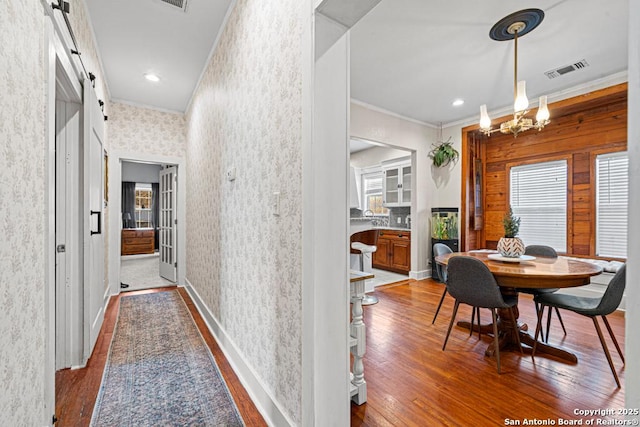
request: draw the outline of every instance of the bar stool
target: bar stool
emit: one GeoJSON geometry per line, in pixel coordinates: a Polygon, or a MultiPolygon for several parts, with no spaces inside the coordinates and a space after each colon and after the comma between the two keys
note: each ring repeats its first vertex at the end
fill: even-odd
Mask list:
{"type": "MultiPolygon", "coordinates": [[[[372,273],[372,253],[376,252],[377,248],[375,245],[367,245],[361,242],[353,242],[351,245],[352,249],[360,251],[360,271],[368,273],[372,273]]],[[[365,294],[362,301],[362,305],[370,305],[374,304],[378,302],[378,298],[373,295],[365,294]]]]}

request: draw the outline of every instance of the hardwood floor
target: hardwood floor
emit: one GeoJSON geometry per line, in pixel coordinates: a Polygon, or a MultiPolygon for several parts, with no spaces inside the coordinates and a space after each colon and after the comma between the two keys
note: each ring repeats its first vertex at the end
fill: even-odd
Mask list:
{"type": "MultiPolygon", "coordinates": [[[[441,284],[429,279],[375,288],[379,303],[364,308],[367,336],[367,351],[364,358],[368,400],[363,406],[351,405],[351,426],[483,426],[510,425],[504,420],[554,419],[581,420],[574,413],[574,409],[624,408],[624,366],[607,334],[607,342],[623,388],[618,390],[591,320],[573,313],[561,311],[568,332],[565,337],[554,315],[549,343],[561,346],[577,354],[579,362],[574,365],[537,355],[534,362],[529,355],[522,355],[518,352],[501,352],[502,375],[497,374],[495,359],[483,356],[493,337],[483,336],[479,342],[477,332],[471,338],[468,331],[454,326],[445,352],[441,350],[453,307],[453,299],[448,295],[434,326],[431,322],[443,288],[441,284]]],[[[520,321],[528,323],[531,332],[535,332],[535,308],[530,296],[520,296],[520,321]]],[[[624,315],[620,312],[607,316],[620,344],[624,350],[624,315]]],[[[461,304],[456,320],[470,320],[471,308],[461,304]]],[[[490,311],[482,309],[482,324],[491,320],[490,311]]]]}
{"type": "MultiPolygon", "coordinates": [[[[483,426],[508,425],[504,420],[545,419],[582,419],[574,414],[574,409],[624,408],[624,367],[612,344],[608,343],[623,389],[617,389],[592,323],[589,319],[567,312],[562,313],[569,334],[564,336],[557,319],[553,319],[550,343],[569,349],[578,355],[579,363],[572,365],[547,357],[537,357],[533,363],[530,356],[512,352],[501,352],[502,375],[497,374],[494,358],[484,357],[484,351],[491,341],[491,337],[485,336],[479,341],[476,333],[470,338],[468,331],[454,326],[445,352],[441,349],[453,306],[453,299],[446,298],[435,325],[431,321],[443,289],[441,285],[428,279],[377,288],[375,293],[380,303],[363,308],[367,330],[367,352],[364,359],[369,402],[360,406],[351,404],[351,426],[483,426]]],[[[59,419],[58,426],[88,426],[91,417],[116,319],[119,297],[113,297],[105,316],[105,321],[92,358],[85,369],[59,371],[56,376],[56,413],[59,419]]],[[[184,289],[179,288],[181,293],[216,360],[247,426],[261,426],[266,425],[207,328],[184,289]]],[[[533,331],[535,319],[533,303],[528,296],[520,296],[520,320],[527,322],[533,331]]],[[[620,344],[624,349],[624,316],[619,311],[608,317],[620,344]]],[[[471,308],[461,305],[457,319],[467,320],[470,316],[471,308]]],[[[482,309],[482,322],[489,322],[490,313],[482,309]]],[[[166,288],[138,292],[158,292],[166,288]]]]}
{"type": "MultiPolygon", "coordinates": [[[[89,426],[95,401],[99,390],[103,372],[106,361],[117,316],[120,298],[125,295],[158,292],[175,289],[174,287],[160,288],[125,293],[112,297],[109,305],[105,314],[105,319],[93,353],[85,368],[74,370],[67,369],[56,372],[56,414],[58,419],[57,426],[62,427],[73,426],[80,427],[89,426]]],[[[202,335],[210,349],[233,397],[246,426],[267,426],[232,369],[226,358],[210,333],[187,292],[182,288],[178,288],[190,311],[202,335]]]]}

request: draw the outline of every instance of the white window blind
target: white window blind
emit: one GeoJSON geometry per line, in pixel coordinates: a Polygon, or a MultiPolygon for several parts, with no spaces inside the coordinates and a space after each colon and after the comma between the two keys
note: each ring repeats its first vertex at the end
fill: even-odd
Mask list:
{"type": "Polygon", "coordinates": [[[364,210],[370,210],[375,214],[388,214],[388,209],[382,206],[382,201],[383,197],[382,192],[382,188],[383,172],[366,173],[362,175],[363,201],[362,206],[364,206],[364,210]]]}
{"type": "Polygon", "coordinates": [[[597,156],[596,161],[596,252],[598,256],[626,258],[627,254],[628,193],[628,156],[626,152],[613,153],[597,156]]]}
{"type": "Polygon", "coordinates": [[[518,236],[522,239],[525,245],[544,245],[551,246],[559,252],[566,252],[567,230],[566,218],[567,206],[567,164],[566,160],[562,160],[512,167],[510,173],[510,202],[514,215],[521,218],[521,223],[518,236]]]}

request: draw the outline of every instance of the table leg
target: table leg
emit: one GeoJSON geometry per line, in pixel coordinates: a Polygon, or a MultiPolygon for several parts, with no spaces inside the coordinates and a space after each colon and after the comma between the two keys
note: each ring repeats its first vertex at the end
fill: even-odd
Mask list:
{"type": "MultiPolygon", "coordinates": [[[[499,336],[493,338],[499,340],[499,349],[506,350],[519,351],[516,338],[515,333],[519,334],[520,341],[523,346],[523,352],[530,354],[535,341],[533,336],[528,331],[528,324],[518,321],[519,315],[518,305],[513,308],[518,328],[514,331],[509,309],[498,309],[498,322],[499,336]]],[[[578,361],[577,356],[569,351],[538,341],[536,349],[536,355],[542,355],[546,354],[567,362],[574,364],[578,361]]],[[[473,324],[473,331],[480,329],[480,332],[487,335],[493,335],[493,328],[492,324],[484,324],[479,326],[473,324]]],[[[518,295],[515,288],[500,287],[501,291],[504,296],[518,295]]],[[[490,357],[494,355],[495,351],[495,347],[492,340],[485,352],[485,355],[490,357]]],[[[471,329],[471,323],[466,321],[458,321],[457,326],[467,329],[471,329]]]]}

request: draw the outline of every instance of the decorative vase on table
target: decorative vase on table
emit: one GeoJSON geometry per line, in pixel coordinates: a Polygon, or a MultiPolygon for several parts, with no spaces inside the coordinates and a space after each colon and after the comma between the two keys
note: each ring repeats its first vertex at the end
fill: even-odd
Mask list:
{"type": "Polygon", "coordinates": [[[508,213],[504,215],[503,222],[505,236],[498,240],[497,249],[503,257],[516,258],[522,256],[525,252],[525,246],[523,242],[520,238],[516,237],[519,231],[520,221],[521,221],[519,217],[515,217],[510,206],[508,213]]]}

